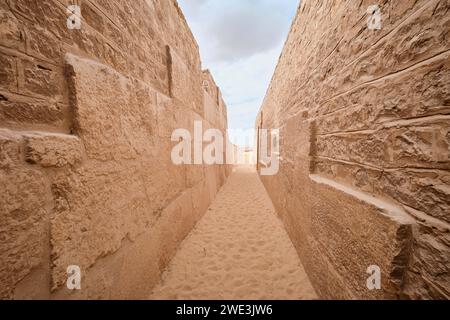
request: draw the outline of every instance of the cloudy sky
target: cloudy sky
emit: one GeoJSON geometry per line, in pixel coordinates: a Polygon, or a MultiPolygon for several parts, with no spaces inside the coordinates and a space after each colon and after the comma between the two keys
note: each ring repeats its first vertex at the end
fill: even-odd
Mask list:
{"type": "Polygon", "coordinates": [[[222,91],[224,99],[228,106],[229,129],[246,129],[253,128],[256,116],[260,108],[297,8],[300,0],[178,0],[182,9],[199,45],[204,69],[210,69],[218,85],[222,91]]]}

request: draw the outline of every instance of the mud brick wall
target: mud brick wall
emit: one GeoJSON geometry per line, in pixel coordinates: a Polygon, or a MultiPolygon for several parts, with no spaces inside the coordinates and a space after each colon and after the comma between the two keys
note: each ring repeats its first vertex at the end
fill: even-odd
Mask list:
{"type": "Polygon", "coordinates": [[[175,0],[132,1],[106,0],[67,1],[63,0],[0,0],[0,283],[0,298],[146,298],[180,243],[205,211],[230,172],[227,166],[174,166],[171,161],[171,132],[179,127],[193,130],[194,120],[202,121],[204,128],[212,127],[225,130],[227,126],[226,109],[218,89],[208,71],[202,71],[198,47],[175,0]],[[79,265],[82,272],[82,291],[69,292],[66,287],[68,265],[79,265]],[[81,5],[82,22],[80,30],[68,30],[66,7],[71,4],[81,5]],[[210,81],[209,92],[203,82],[210,81]]]}
{"type": "Polygon", "coordinates": [[[257,121],[263,128],[280,128],[281,169],[278,175],[261,177],[296,246],[311,280],[322,298],[363,298],[448,299],[450,295],[450,74],[450,0],[434,0],[370,1],[362,0],[324,1],[303,0],[300,6],[257,121]],[[382,272],[382,289],[370,291],[366,288],[367,267],[378,264],[382,272]],[[382,30],[369,30],[367,26],[367,7],[378,4],[382,12],[382,30]]]}

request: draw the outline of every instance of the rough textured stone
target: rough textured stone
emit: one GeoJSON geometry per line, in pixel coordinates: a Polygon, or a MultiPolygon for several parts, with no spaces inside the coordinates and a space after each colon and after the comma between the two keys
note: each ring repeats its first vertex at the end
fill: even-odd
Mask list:
{"type": "Polygon", "coordinates": [[[80,162],[84,155],[83,145],[78,137],[66,135],[41,135],[38,134],[34,135],[25,135],[26,147],[26,161],[33,164],[38,164],[44,167],[62,167],[70,165],[72,166],[80,162]]]}
{"type": "Polygon", "coordinates": [[[280,129],[281,164],[278,175],[261,177],[296,247],[316,290],[322,298],[379,298],[446,299],[450,298],[449,263],[450,198],[449,165],[450,155],[449,132],[450,96],[449,87],[449,58],[450,4],[447,0],[383,1],[380,5],[382,16],[382,30],[376,31],[367,29],[367,7],[372,4],[366,1],[316,1],[306,0],[301,3],[256,123],[256,127],[280,129]],[[369,291],[366,286],[366,268],[376,264],[382,269],[382,290],[369,291]]]}
{"type": "MultiPolygon", "coordinates": [[[[0,249],[1,262],[0,271],[0,296],[4,298],[13,298],[13,292],[16,284],[24,278],[37,267],[46,261],[46,254],[48,254],[49,214],[49,206],[51,202],[51,196],[49,182],[44,173],[24,165],[22,160],[23,154],[23,137],[11,131],[0,129],[0,188],[3,192],[0,192],[0,216],[1,220],[0,229],[1,244],[0,249]]],[[[45,283],[39,282],[35,284],[47,287],[45,283]]]]}
{"type": "Polygon", "coordinates": [[[207,71],[202,71],[198,47],[175,0],[123,1],[87,0],[80,1],[83,19],[81,30],[68,30],[66,8],[70,1],[7,0],[0,2],[0,183],[2,191],[0,195],[0,258],[0,298],[58,298],[67,299],[90,298],[146,298],[180,243],[204,213],[230,171],[225,165],[205,166],[176,166],[171,162],[172,131],[181,127],[193,131],[195,121],[201,121],[205,129],[213,127],[225,131],[227,124],[225,107],[219,90],[215,88],[216,100],[205,103],[210,94],[202,85],[207,71]],[[82,291],[70,292],[65,287],[68,265],[79,265],[82,271],[82,291]]]}
{"type": "Polygon", "coordinates": [[[45,100],[30,98],[10,93],[0,94],[0,123],[5,127],[18,129],[23,127],[33,130],[53,130],[62,128],[66,131],[68,131],[69,126],[67,117],[69,106],[52,101],[46,102],[45,100]]]}
{"type": "Polygon", "coordinates": [[[0,88],[4,90],[9,90],[13,91],[13,92],[17,90],[17,83],[16,60],[12,57],[5,56],[0,53],[0,88]]]}

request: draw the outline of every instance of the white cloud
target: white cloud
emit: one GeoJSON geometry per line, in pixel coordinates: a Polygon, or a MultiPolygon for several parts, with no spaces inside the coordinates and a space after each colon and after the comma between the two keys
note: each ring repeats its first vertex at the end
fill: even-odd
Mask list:
{"type": "Polygon", "coordinates": [[[204,68],[210,69],[218,85],[221,89],[228,108],[229,128],[239,129],[253,128],[256,116],[264,97],[290,26],[298,5],[299,0],[179,0],[188,22],[199,44],[204,68]]]}

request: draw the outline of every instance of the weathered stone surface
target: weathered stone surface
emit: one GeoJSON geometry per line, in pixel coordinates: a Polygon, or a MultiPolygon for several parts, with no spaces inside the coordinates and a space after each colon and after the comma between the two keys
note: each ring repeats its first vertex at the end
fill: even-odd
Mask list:
{"type": "Polygon", "coordinates": [[[0,89],[6,90],[17,91],[17,83],[16,60],[12,57],[10,57],[0,54],[0,89]]]}
{"type": "Polygon", "coordinates": [[[415,236],[414,249],[410,264],[411,266],[405,276],[405,290],[404,295],[406,298],[419,299],[426,297],[434,299],[447,299],[448,285],[450,281],[448,260],[449,252],[450,239],[448,230],[443,232],[440,230],[425,223],[420,223],[414,230],[415,236]]]}
{"type": "Polygon", "coordinates": [[[194,74],[189,72],[189,68],[172,47],[168,47],[169,63],[169,67],[170,95],[176,99],[184,102],[187,101],[191,101],[191,104],[183,107],[191,109],[203,116],[203,99],[199,100],[198,97],[202,97],[202,95],[197,93],[202,92],[202,77],[201,73],[194,74]]]}
{"type": "Polygon", "coordinates": [[[76,97],[77,105],[75,111],[75,124],[77,132],[83,139],[88,157],[101,161],[112,160],[128,160],[135,159],[144,152],[143,148],[151,148],[147,141],[151,139],[154,126],[154,114],[152,109],[155,105],[149,93],[140,94],[140,98],[144,99],[141,104],[135,104],[134,93],[135,87],[130,80],[112,69],[88,60],[69,55],[67,61],[73,71],[70,80],[74,89],[73,93],[76,97]]]}
{"type": "Polygon", "coordinates": [[[13,13],[7,10],[8,8],[6,1],[2,1],[0,4],[1,11],[0,12],[0,41],[7,46],[24,52],[25,47],[25,43],[24,34],[19,21],[14,15],[13,13]]]}
{"type": "Polygon", "coordinates": [[[9,93],[0,93],[0,122],[3,126],[11,128],[22,128],[24,127],[32,129],[51,129],[68,128],[69,126],[67,116],[69,107],[66,105],[58,103],[54,101],[47,101],[39,99],[35,99],[9,93]]]}
{"type": "Polygon", "coordinates": [[[450,130],[450,116],[430,121],[418,121],[407,126],[396,125],[376,131],[368,131],[359,133],[337,134],[321,136],[317,137],[317,156],[319,156],[369,165],[380,168],[423,168],[450,169],[450,141],[448,137],[450,130]]]}
{"type": "Polygon", "coordinates": [[[72,166],[80,162],[84,155],[83,146],[79,138],[74,136],[62,135],[49,135],[31,134],[29,135],[25,135],[26,146],[25,153],[26,161],[33,164],[38,164],[44,167],[55,167],[60,168],[68,165],[72,166]]]}
{"type": "Polygon", "coordinates": [[[41,97],[48,97],[58,101],[62,101],[62,96],[65,86],[65,80],[63,76],[62,68],[57,68],[43,63],[39,64],[34,61],[22,60],[19,67],[23,73],[23,81],[19,81],[19,87],[22,93],[40,96],[41,97]]]}
{"type": "Polygon", "coordinates": [[[380,128],[382,123],[405,118],[413,118],[450,113],[450,101],[448,101],[450,84],[450,54],[448,52],[413,67],[409,72],[401,72],[389,78],[382,78],[367,85],[358,87],[325,103],[321,108],[316,109],[314,115],[318,115],[317,121],[318,125],[318,133],[325,134],[330,133],[380,128]]]}
{"type": "MultiPolygon", "coordinates": [[[[408,252],[412,234],[411,225],[414,221],[400,208],[391,206],[377,199],[344,187],[319,177],[314,177],[312,190],[313,198],[311,225],[311,234],[320,246],[321,253],[336,272],[340,274],[347,288],[354,298],[362,297],[371,298],[396,298],[401,290],[402,278],[408,263],[407,259],[400,257],[404,252],[408,252]],[[367,276],[366,269],[372,265],[376,265],[380,267],[384,276],[382,280],[383,291],[368,291],[366,283],[367,276]]],[[[325,295],[332,294],[331,290],[325,295]]]]}
{"type": "Polygon", "coordinates": [[[450,173],[444,170],[416,169],[400,169],[384,170],[350,163],[334,161],[329,159],[318,158],[315,164],[316,171],[322,175],[332,179],[370,193],[377,193],[405,205],[427,213],[430,215],[443,220],[449,222],[449,218],[447,214],[447,209],[449,205],[448,188],[450,173]]]}
{"type": "Polygon", "coordinates": [[[384,1],[380,6],[382,14],[382,30],[376,31],[367,29],[367,8],[371,3],[350,1],[302,1],[256,123],[258,127],[280,129],[281,165],[278,175],[261,177],[298,251],[316,290],[323,298],[379,298],[448,299],[450,295],[449,268],[449,245],[448,240],[450,203],[449,174],[449,73],[449,2],[445,0],[421,1],[384,1]],[[380,266],[382,273],[382,291],[371,291],[366,288],[367,268],[373,264],[380,266]]]}
{"type": "Polygon", "coordinates": [[[176,1],[80,1],[83,19],[81,30],[69,30],[66,25],[68,1],[8,1],[0,1],[0,185],[1,239],[0,298],[61,298],[66,299],[89,298],[145,298],[173,255],[178,245],[204,213],[229,172],[225,166],[178,166],[172,163],[171,151],[175,143],[170,140],[173,130],[183,128],[193,132],[194,121],[201,121],[206,129],[214,126],[224,132],[227,125],[225,106],[217,88],[215,103],[204,105],[205,96],[210,94],[201,86],[204,79],[197,45],[176,1]],[[79,265],[82,271],[82,292],[70,292],[65,287],[68,265],[79,265]]]}
{"type": "MultiPolygon", "coordinates": [[[[32,271],[44,262],[48,253],[48,233],[49,205],[51,205],[50,186],[45,174],[35,169],[24,166],[22,162],[23,150],[23,142],[21,136],[11,131],[0,129],[0,191],[0,222],[0,254],[2,262],[0,268],[0,297],[5,298],[12,298],[16,284],[26,277],[32,271]]],[[[37,284],[46,286],[42,282],[37,284]]]]}

